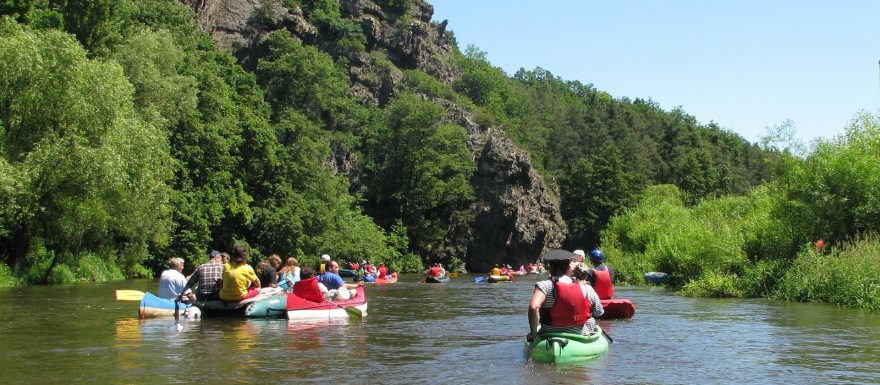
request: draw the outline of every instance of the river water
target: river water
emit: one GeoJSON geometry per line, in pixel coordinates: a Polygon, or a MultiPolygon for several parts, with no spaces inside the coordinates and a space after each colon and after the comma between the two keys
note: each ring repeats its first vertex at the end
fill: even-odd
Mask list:
{"type": "Polygon", "coordinates": [[[600,321],[614,341],[608,353],[587,364],[561,366],[531,362],[523,357],[523,339],[528,330],[526,310],[537,276],[527,276],[514,283],[474,283],[474,276],[463,275],[447,284],[419,284],[420,276],[403,276],[398,284],[368,285],[369,311],[363,319],[295,323],[284,320],[206,319],[176,323],[173,319],[137,320],[137,302],[114,302],[114,289],[155,290],[156,281],[139,280],[83,285],[0,289],[0,384],[57,383],[122,384],[191,383],[437,384],[732,384],[880,384],[880,314],[815,304],[790,303],[758,299],[695,299],[681,297],[656,286],[617,287],[617,296],[631,298],[638,308],[632,320],[600,321]]]}

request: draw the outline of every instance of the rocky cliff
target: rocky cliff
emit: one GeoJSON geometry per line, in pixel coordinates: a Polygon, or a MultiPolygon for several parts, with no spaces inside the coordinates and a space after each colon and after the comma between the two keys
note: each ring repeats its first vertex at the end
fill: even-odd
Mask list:
{"type": "MultiPolygon", "coordinates": [[[[477,171],[471,182],[476,193],[474,224],[467,229],[451,229],[453,242],[438,253],[464,257],[469,269],[486,272],[495,263],[521,264],[535,259],[547,248],[559,247],[566,236],[567,230],[560,214],[558,192],[548,185],[532,166],[528,153],[519,148],[499,129],[477,125],[470,113],[447,100],[438,100],[449,111],[446,119],[466,128],[469,134],[468,147],[472,152],[477,171]]],[[[444,37],[445,23],[432,22],[433,6],[421,0],[414,1],[404,17],[388,13],[371,0],[339,0],[342,16],[355,21],[362,29],[367,38],[366,52],[347,54],[352,91],[361,101],[382,106],[402,89],[403,69],[419,69],[450,85],[459,73],[452,63],[453,48],[444,37]],[[381,52],[394,66],[390,67],[377,64],[377,52],[381,52]]],[[[261,44],[270,32],[283,29],[305,44],[314,44],[318,39],[318,29],[308,23],[299,7],[287,7],[279,0],[181,0],[196,12],[199,23],[221,49],[230,49],[247,68],[252,68],[262,53],[261,44]]],[[[337,158],[350,159],[350,154],[337,153],[337,158]]],[[[357,174],[356,170],[342,168],[342,172],[357,174]]]]}

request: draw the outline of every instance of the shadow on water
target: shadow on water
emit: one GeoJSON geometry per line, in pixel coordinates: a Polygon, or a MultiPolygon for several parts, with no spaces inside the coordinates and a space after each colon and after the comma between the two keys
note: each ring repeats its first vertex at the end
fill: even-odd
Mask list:
{"type": "Polygon", "coordinates": [[[880,315],[824,305],[791,303],[754,299],[696,299],[677,296],[657,287],[618,287],[618,296],[631,298],[638,306],[634,319],[600,322],[615,341],[608,353],[587,364],[562,366],[534,363],[524,358],[523,339],[528,330],[526,310],[537,276],[518,277],[517,283],[474,283],[474,276],[463,275],[445,284],[420,284],[421,276],[411,275],[394,284],[367,286],[369,309],[364,319],[335,319],[308,323],[271,320],[222,318],[193,321],[168,319],[137,320],[137,302],[114,302],[113,289],[152,290],[157,282],[141,280],[104,284],[0,289],[0,369],[4,383],[172,383],[176,382],[267,383],[411,384],[415,383],[552,384],[831,383],[880,383],[880,315]]]}

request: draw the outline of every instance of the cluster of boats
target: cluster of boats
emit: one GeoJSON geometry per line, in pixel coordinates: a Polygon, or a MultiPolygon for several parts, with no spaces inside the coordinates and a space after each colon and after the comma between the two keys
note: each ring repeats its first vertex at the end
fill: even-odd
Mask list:
{"type": "MultiPolygon", "coordinates": [[[[347,299],[327,300],[319,303],[307,300],[278,288],[267,288],[262,290],[260,294],[252,298],[236,302],[213,300],[198,302],[191,304],[159,297],[151,293],[142,293],[129,290],[117,290],[117,299],[133,299],[140,295],[139,314],[140,318],[177,317],[198,318],[202,316],[237,316],[249,318],[285,318],[293,320],[318,320],[352,316],[361,317],[367,312],[368,303],[366,294],[363,287],[359,287],[353,296],[347,299]],[[121,295],[135,296],[130,298],[120,298],[121,295]]],[[[397,273],[382,279],[372,279],[376,284],[397,282],[397,273]]]]}
{"type": "MultiPolygon", "coordinates": [[[[366,314],[368,305],[364,286],[357,288],[355,295],[348,299],[328,300],[318,303],[307,300],[280,289],[264,289],[259,296],[238,302],[229,302],[214,300],[190,304],[158,297],[149,292],[143,293],[127,290],[117,290],[117,299],[134,299],[129,296],[140,296],[139,314],[141,318],[168,317],[179,317],[198,318],[203,314],[207,316],[240,316],[248,318],[286,318],[292,320],[317,320],[347,317],[362,317],[366,314]],[[131,298],[119,298],[127,296],[131,298]]],[[[595,333],[588,336],[562,333],[542,335],[539,339],[525,342],[526,355],[535,361],[561,364],[590,360],[608,351],[611,338],[600,329],[595,333]]],[[[636,307],[629,298],[615,298],[602,300],[604,314],[598,318],[604,320],[633,318],[636,307]]],[[[513,277],[509,275],[491,275],[487,278],[477,277],[474,282],[505,283],[514,282],[513,277]]],[[[426,277],[424,283],[449,283],[450,277],[446,275],[441,277],[426,277]]],[[[397,275],[393,274],[386,279],[373,279],[369,282],[384,283],[392,283],[397,281],[397,275]]]]}

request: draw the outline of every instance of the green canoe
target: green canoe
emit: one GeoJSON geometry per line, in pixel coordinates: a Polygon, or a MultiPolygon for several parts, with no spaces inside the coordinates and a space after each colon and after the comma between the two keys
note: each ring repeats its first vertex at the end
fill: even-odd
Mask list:
{"type": "Polygon", "coordinates": [[[589,336],[564,333],[552,333],[541,335],[532,343],[526,342],[525,345],[529,356],[535,361],[560,364],[587,361],[592,359],[607,352],[609,348],[609,344],[607,339],[603,336],[600,330],[589,336]]]}

